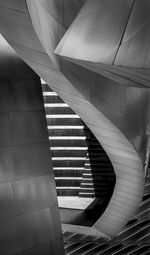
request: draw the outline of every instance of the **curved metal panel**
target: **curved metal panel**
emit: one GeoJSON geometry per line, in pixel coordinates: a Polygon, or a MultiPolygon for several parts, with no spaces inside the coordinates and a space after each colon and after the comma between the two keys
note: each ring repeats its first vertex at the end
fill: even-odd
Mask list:
{"type": "Polygon", "coordinates": [[[105,1],[101,0],[88,0],[84,5],[81,10],[77,17],[54,52],[60,55],[78,59],[82,59],[95,62],[100,62],[110,64],[113,62],[119,46],[130,12],[133,2],[132,0],[109,0],[105,1]]]}
{"type": "Polygon", "coordinates": [[[40,254],[48,254],[48,249],[51,254],[58,254],[54,249],[54,245],[58,242],[60,247],[59,255],[64,253],[62,237],[54,178],[52,167],[51,157],[49,149],[49,145],[41,86],[40,80],[34,72],[21,60],[4,39],[0,36],[0,208],[0,226],[1,230],[0,237],[0,254],[23,254],[21,253],[31,254],[34,249],[40,254]],[[1,66],[4,63],[4,70],[1,66]],[[46,248],[49,242],[49,248],[46,248]]]}
{"type": "Polygon", "coordinates": [[[130,66],[130,67],[143,68],[150,68],[150,55],[149,51],[150,37],[150,28],[149,26],[150,22],[150,18],[149,14],[150,10],[150,2],[147,0],[142,1],[138,0],[135,0],[134,6],[130,16],[130,18],[122,41],[115,61],[115,65],[130,66]]]}

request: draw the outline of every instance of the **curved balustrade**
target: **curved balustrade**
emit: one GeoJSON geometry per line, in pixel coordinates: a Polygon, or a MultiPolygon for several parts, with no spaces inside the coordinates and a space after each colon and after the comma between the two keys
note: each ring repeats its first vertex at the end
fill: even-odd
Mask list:
{"type": "MultiPolygon", "coordinates": [[[[0,31],[10,44],[23,59],[34,69],[36,73],[46,81],[51,87],[84,121],[91,130],[102,146],[108,155],[113,165],[116,176],[116,185],[110,203],[103,214],[92,227],[92,228],[110,236],[116,235],[137,209],[142,198],[145,184],[143,167],[145,159],[144,155],[145,145],[145,129],[148,119],[146,114],[149,95],[148,89],[136,83],[135,79],[132,81],[128,80],[126,75],[119,79],[117,74],[119,67],[114,77],[108,68],[102,72],[97,71],[99,66],[90,62],[82,64],[78,59],[80,54],[76,55],[77,50],[80,45],[70,39],[70,35],[75,35],[79,40],[86,22],[82,22],[80,35],[74,28],[75,20],[73,24],[70,28],[70,34],[66,32],[66,28],[63,24],[62,19],[64,12],[61,8],[61,1],[58,0],[56,5],[56,0],[46,1],[41,0],[25,1],[10,0],[12,1],[1,1],[0,8],[1,21],[0,22],[0,31]],[[61,46],[67,43],[66,52],[71,52],[74,56],[61,53],[61,47],[57,48],[56,53],[69,58],[77,58],[71,60],[77,63],[72,63],[63,58],[60,58],[53,53],[65,32],[66,34],[60,44],[61,46]],[[11,9],[11,2],[17,3],[20,12],[15,11],[18,8],[11,9]]],[[[122,40],[127,24],[134,9],[135,2],[141,3],[141,1],[116,1],[101,1],[92,1],[86,1],[76,19],[80,22],[88,18],[90,12],[92,18],[88,20],[95,24],[93,19],[96,9],[97,13],[96,17],[101,14],[110,16],[112,21],[116,14],[115,22],[106,22],[105,18],[101,26],[97,32],[94,25],[93,36],[84,38],[86,42],[90,42],[94,45],[96,39],[101,46],[101,38],[110,37],[114,32],[111,28],[116,28],[117,30],[109,44],[109,39],[99,54],[99,50],[95,53],[100,55],[105,48],[109,49],[114,41],[114,48],[110,51],[106,60],[111,59],[110,65],[114,62],[114,57],[122,40]],[[117,26],[121,16],[123,16],[118,29],[117,26]],[[100,34],[107,29],[109,32],[100,34]],[[108,30],[109,24],[112,24],[110,30],[108,30]],[[125,8],[122,9],[122,3],[125,8]],[[105,21],[108,25],[105,27],[105,21]],[[100,6],[102,2],[104,6],[100,6]]],[[[73,6],[77,13],[79,10],[79,3],[84,3],[79,1],[73,1],[73,6]]],[[[92,51],[87,47],[84,53],[93,57],[92,51]]],[[[148,5],[148,1],[142,1],[141,5],[148,5]]],[[[88,25],[88,30],[93,28],[88,25]]],[[[101,57],[105,60],[105,54],[101,57]]],[[[141,61],[141,69],[143,65],[141,61]]]]}

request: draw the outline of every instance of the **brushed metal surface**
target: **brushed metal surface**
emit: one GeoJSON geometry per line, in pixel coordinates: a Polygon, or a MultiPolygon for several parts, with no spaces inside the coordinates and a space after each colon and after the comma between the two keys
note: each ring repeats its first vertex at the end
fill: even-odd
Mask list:
{"type": "Polygon", "coordinates": [[[149,98],[147,95],[147,89],[137,88],[133,87],[131,88],[127,88],[125,98],[126,96],[125,104],[125,108],[123,119],[124,123],[123,126],[123,131],[128,138],[132,143],[134,147],[139,153],[141,157],[141,158],[145,159],[146,143],[146,134],[147,112],[148,109],[147,104],[148,100],[149,102],[149,98]]]}
{"type": "Polygon", "coordinates": [[[16,1],[14,2],[13,4],[11,0],[6,0],[5,2],[1,2],[0,4],[1,6],[6,8],[7,7],[8,7],[9,5],[10,9],[15,9],[19,11],[26,11],[26,6],[25,1],[14,0],[16,1]]]}
{"type": "Polygon", "coordinates": [[[68,0],[66,1],[62,1],[62,7],[61,12],[59,16],[62,17],[62,23],[63,27],[67,30],[74,20],[76,16],[85,2],[87,0],[68,0]]]}
{"type": "Polygon", "coordinates": [[[1,113],[0,116],[0,132],[1,130],[0,135],[0,145],[1,147],[4,146],[2,147],[6,146],[10,146],[12,143],[11,129],[10,124],[10,114],[8,113],[1,113]]]}
{"type": "Polygon", "coordinates": [[[0,183],[6,182],[9,181],[15,180],[16,176],[14,164],[13,159],[13,153],[12,148],[7,147],[3,148],[5,147],[1,148],[0,149],[0,183]]]}
{"type": "Polygon", "coordinates": [[[0,248],[1,254],[13,254],[11,253],[16,252],[16,246],[15,248],[16,244],[15,241],[14,228],[13,224],[11,220],[3,220],[1,221],[0,222],[0,230],[1,228],[0,235],[0,248]]]}
{"type": "Polygon", "coordinates": [[[1,207],[0,214],[0,219],[1,221],[7,219],[12,218],[10,217],[14,217],[15,213],[16,214],[14,201],[13,197],[12,186],[11,188],[11,183],[7,182],[9,183],[1,183],[0,186],[0,209],[1,207]]]}
{"type": "Polygon", "coordinates": [[[144,0],[144,4],[141,0],[136,0],[128,23],[123,38],[122,42],[119,49],[115,63],[115,65],[129,66],[132,67],[141,68],[141,66],[144,68],[149,68],[150,66],[149,44],[150,38],[150,30],[149,25],[150,19],[149,15],[150,7],[150,3],[148,0],[144,0]]]}
{"type": "Polygon", "coordinates": [[[51,219],[50,209],[47,208],[40,211],[35,211],[34,213],[22,215],[12,219],[14,228],[14,233],[16,240],[16,247],[18,252],[20,252],[30,248],[35,247],[48,242],[55,239],[55,233],[54,235],[51,219]]]}
{"type": "Polygon", "coordinates": [[[13,102],[13,110],[17,109],[17,111],[22,110],[26,111],[30,110],[43,110],[43,100],[42,95],[40,82],[38,79],[32,80],[34,79],[29,80],[30,84],[30,86],[28,86],[26,85],[26,81],[22,79],[23,80],[16,80],[13,82],[12,83],[12,89],[11,93],[13,102]]]}
{"type": "Polygon", "coordinates": [[[22,255],[42,255],[40,254],[48,255],[53,254],[52,251],[51,246],[53,243],[52,241],[52,244],[47,244],[41,245],[38,247],[29,249],[20,253],[22,255]]]}
{"type": "Polygon", "coordinates": [[[96,0],[94,1],[88,0],[84,5],[70,28],[66,33],[63,39],[57,47],[55,53],[65,56],[80,59],[82,59],[95,62],[99,62],[103,63],[112,64],[119,46],[128,18],[133,2],[132,0],[115,0],[115,5],[113,0],[103,1],[96,0]]]}
{"type": "MultiPolygon", "coordinates": [[[[0,254],[8,255],[17,253],[26,254],[57,254],[54,248],[54,244],[57,240],[60,245],[61,249],[59,254],[64,254],[59,214],[54,177],[52,167],[51,155],[49,149],[49,145],[44,106],[40,81],[36,74],[23,62],[2,38],[1,44],[0,59],[0,66],[4,63],[4,69],[0,67],[0,254]]],[[[18,7],[25,6],[21,3],[18,7]]],[[[12,3],[7,0],[7,4],[12,3]]],[[[15,4],[19,4],[18,0],[15,4]]]]}
{"type": "Polygon", "coordinates": [[[36,176],[44,174],[50,174],[52,173],[52,169],[51,154],[49,150],[49,144],[48,142],[40,143],[24,145],[18,147],[14,147],[13,150],[13,156],[15,164],[15,170],[16,178],[19,179],[23,179],[21,178],[36,176]]]}
{"type": "Polygon", "coordinates": [[[12,123],[12,131],[13,141],[14,145],[33,143],[39,142],[43,142],[47,141],[47,135],[46,122],[44,110],[42,111],[30,111],[13,112],[11,113],[12,123]]]}
{"type": "Polygon", "coordinates": [[[0,83],[0,112],[6,112],[10,111],[10,110],[12,106],[12,102],[10,93],[9,88],[9,82],[4,80],[1,80],[0,83]]]}
{"type": "Polygon", "coordinates": [[[55,177],[51,175],[46,175],[44,176],[36,177],[32,178],[28,178],[24,180],[20,180],[15,182],[13,182],[12,187],[16,206],[17,214],[23,214],[44,208],[50,207],[56,205],[57,203],[55,189],[55,183],[50,180],[55,177]]]}
{"type": "MultiPolygon", "coordinates": [[[[77,67],[74,71],[71,63],[67,64],[62,60],[59,67],[58,57],[54,56],[53,52],[58,41],[65,31],[61,23],[52,16],[46,1],[41,1],[27,1],[28,8],[23,15],[17,14],[12,10],[6,10],[9,15],[9,21],[12,20],[9,29],[7,25],[8,22],[7,15],[3,16],[3,22],[0,23],[0,30],[10,43],[24,60],[62,97],[64,101],[71,105],[75,112],[85,121],[87,125],[93,132],[102,145],[109,156],[113,165],[116,175],[116,187],[109,205],[104,213],[94,226],[94,228],[112,236],[117,233],[134,213],[142,198],[144,187],[143,161],[140,157],[139,151],[135,150],[134,145],[130,139],[125,134],[120,128],[116,118],[109,119],[100,108],[105,110],[110,109],[118,118],[117,113],[122,113],[120,120],[124,120],[124,111],[122,112],[122,105],[116,100],[111,98],[111,91],[109,94],[111,103],[109,107],[107,101],[104,105],[104,100],[107,96],[107,91],[103,94],[103,98],[93,104],[91,100],[91,87],[95,82],[95,72],[89,72],[84,68],[77,67]],[[23,29],[22,21],[18,26],[16,20],[23,20],[27,29],[23,29]],[[31,25],[27,15],[24,14],[29,11],[33,26],[31,25]],[[40,60],[41,52],[43,53],[42,61],[38,63],[36,55],[38,55],[40,60]],[[123,200],[126,204],[126,211],[122,203],[123,200]],[[131,178],[127,179],[130,174],[131,178]],[[135,177],[136,181],[132,182],[135,177]],[[59,33],[57,28],[59,25],[59,33]],[[63,73],[59,72],[59,68],[63,73]],[[39,27],[39,21],[41,25],[39,27]]],[[[131,9],[131,5],[134,1],[119,1],[115,0],[116,5],[113,6],[114,1],[106,1],[106,16],[110,13],[117,23],[117,26],[112,26],[112,31],[115,31],[112,38],[116,37],[112,43],[118,48],[122,33],[126,25],[127,15],[131,9]],[[119,23],[122,26],[118,33],[117,28],[119,23]],[[125,6],[124,12],[122,12],[122,6],[125,6]],[[113,5],[109,8],[108,2],[113,5]],[[116,10],[118,10],[119,16],[116,15],[116,10]],[[125,19],[120,23],[120,18],[125,19]]],[[[95,34],[86,40],[84,45],[89,41],[96,42],[99,48],[101,39],[104,46],[109,46],[109,42],[100,38],[99,33],[96,33],[101,26],[96,23],[96,29],[90,30],[90,34],[95,34]]],[[[96,52],[96,57],[107,60],[112,61],[114,56],[114,52],[110,45],[110,52],[104,56],[104,51],[102,48],[100,53],[96,52]]],[[[109,24],[113,24],[112,19],[102,27],[102,31],[110,38],[109,29],[109,24]]],[[[103,1],[86,1],[94,11],[97,4],[104,3],[103,1]]],[[[87,57],[91,52],[87,46],[85,53],[87,57]]],[[[84,14],[81,18],[85,17],[88,22],[88,17],[84,14]]],[[[119,95],[123,96],[124,90],[119,95]]],[[[141,102],[145,98],[141,96],[141,102]]],[[[75,50],[71,52],[76,55],[75,50]]],[[[79,49],[76,43],[75,48],[79,49]]],[[[95,55],[91,55],[95,60],[95,55]]],[[[129,84],[133,87],[133,82],[129,84]]],[[[73,43],[70,47],[72,50],[73,43]]],[[[55,2],[51,0],[51,4],[55,2]]],[[[124,83],[127,82],[125,78],[124,83]]],[[[68,53],[69,50],[67,46],[68,53]]]]}

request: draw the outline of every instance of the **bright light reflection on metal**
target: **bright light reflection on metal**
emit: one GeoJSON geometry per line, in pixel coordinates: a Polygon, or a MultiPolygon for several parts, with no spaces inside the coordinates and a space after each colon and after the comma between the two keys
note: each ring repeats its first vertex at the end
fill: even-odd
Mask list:
{"type": "Polygon", "coordinates": [[[82,177],[55,177],[56,180],[82,180],[82,177]]]}
{"type": "Polygon", "coordinates": [[[84,167],[53,167],[53,170],[84,170],[84,167]]]}
{"type": "MultiPolygon", "coordinates": [[[[82,186],[85,185],[85,184],[89,186],[93,186],[93,183],[81,183],[82,186]]],[[[82,180],[87,180],[85,179],[84,179],[82,180]]],[[[88,178],[88,180],[89,180],[89,179],[88,178]]]]}
{"type": "Polygon", "coordinates": [[[46,83],[41,77],[41,84],[47,85],[46,84],[46,83]]]}
{"type": "Polygon", "coordinates": [[[86,160],[86,157],[52,157],[53,162],[54,161],[63,160],[76,160],[74,161],[79,160],[86,160]]]}
{"type": "Polygon", "coordinates": [[[62,186],[60,187],[56,187],[56,189],[61,189],[59,190],[64,189],[73,189],[73,190],[77,189],[77,190],[81,188],[77,186],[70,187],[72,186],[67,187],[69,186],[63,186],[65,187],[62,186]]]}
{"type": "Polygon", "coordinates": [[[51,150],[86,150],[89,148],[87,147],[50,147],[51,150]]]}
{"type": "Polygon", "coordinates": [[[82,129],[85,127],[83,126],[48,126],[48,129],[82,129]]]}
{"type": "Polygon", "coordinates": [[[45,103],[44,106],[48,108],[50,108],[57,107],[55,108],[62,107],[69,107],[68,104],[64,103],[45,103]]]}
{"type": "Polygon", "coordinates": [[[84,193],[86,192],[80,192],[80,195],[93,195],[93,193],[89,192],[84,193]]]}
{"type": "Polygon", "coordinates": [[[53,91],[49,92],[43,92],[43,96],[56,96],[59,95],[55,92],[51,92],[53,91]]]}
{"type": "Polygon", "coordinates": [[[80,118],[78,115],[74,114],[47,114],[46,117],[48,119],[55,118],[59,119],[66,118],[64,119],[68,118],[66,119],[70,118],[68,119],[72,118],[77,119],[75,118],[80,118]]]}
{"type": "Polygon", "coordinates": [[[49,140],[84,140],[87,138],[84,136],[49,136],[49,140]]]}

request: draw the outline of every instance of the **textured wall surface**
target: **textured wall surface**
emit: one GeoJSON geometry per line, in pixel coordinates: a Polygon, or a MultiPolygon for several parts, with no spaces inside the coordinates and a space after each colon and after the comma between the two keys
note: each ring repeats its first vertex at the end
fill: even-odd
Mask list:
{"type": "Polygon", "coordinates": [[[54,255],[63,254],[63,246],[61,229],[59,219],[59,214],[56,194],[54,177],[52,167],[45,116],[41,87],[40,80],[30,68],[21,60],[17,56],[4,40],[2,37],[0,43],[0,254],[45,254],[56,254],[54,255]]]}

